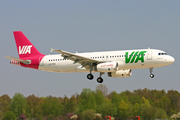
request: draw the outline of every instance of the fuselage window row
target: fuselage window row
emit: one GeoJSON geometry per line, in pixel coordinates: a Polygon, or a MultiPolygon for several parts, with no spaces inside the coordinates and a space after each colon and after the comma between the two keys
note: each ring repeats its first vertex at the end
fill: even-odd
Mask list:
{"type": "MultiPolygon", "coordinates": [[[[49,59],[49,61],[62,61],[67,60],[69,59],[49,59]]],[[[115,56],[109,56],[110,58],[119,57],[126,57],[128,55],[119,55],[115,56]]],[[[104,56],[100,57],[102,56],[98,57],[91,57],[89,58],[94,59],[105,58],[104,56]]],[[[141,54],[137,55],[129,55],[129,57],[132,56],[139,56],[144,55],[145,57],[145,54],[141,54]]],[[[168,55],[165,53],[160,53],[157,55],[168,55]]],[[[107,59],[109,57],[107,56],[106,56],[107,59]]]]}

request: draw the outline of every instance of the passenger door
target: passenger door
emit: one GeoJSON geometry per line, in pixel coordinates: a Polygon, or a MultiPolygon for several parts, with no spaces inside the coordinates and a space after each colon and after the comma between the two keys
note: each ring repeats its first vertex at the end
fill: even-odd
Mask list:
{"type": "Polygon", "coordinates": [[[147,52],[147,60],[152,60],[152,50],[149,49],[147,52]]]}

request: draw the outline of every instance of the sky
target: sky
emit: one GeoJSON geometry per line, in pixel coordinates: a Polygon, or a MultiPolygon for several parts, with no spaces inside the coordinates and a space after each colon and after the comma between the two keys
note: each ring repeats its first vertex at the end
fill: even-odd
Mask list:
{"type": "Polygon", "coordinates": [[[66,96],[70,97],[74,94],[80,94],[84,88],[90,88],[91,90],[95,90],[98,84],[95,78],[99,77],[99,73],[94,73],[94,80],[90,81],[86,78],[87,73],[54,73],[25,68],[9,64],[10,60],[3,56],[7,56],[18,57],[17,49],[14,41],[13,31],[22,31],[40,52],[47,55],[50,54],[58,54],[54,52],[51,53],[49,48],[59,49],[74,53],[77,52],[111,51],[118,50],[145,49],[149,47],[153,49],[159,49],[164,51],[175,58],[175,62],[168,66],[152,69],[155,76],[152,80],[149,76],[149,69],[138,69],[132,70],[132,76],[128,78],[114,78],[108,77],[106,73],[102,76],[104,80],[103,85],[107,86],[110,92],[115,91],[119,93],[126,90],[132,91],[138,89],[142,89],[146,88],[151,90],[154,89],[160,90],[164,89],[165,91],[172,90],[176,90],[180,92],[180,81],[179,76],[180,58],[179,54],[180,34],[180,0],[175,0],[171,1],[167,0],[153,0],[149,1],[141,0],[86,0],[88,1],[80,0],[69,1],[61,0],[38,0],[25,1],[19,0],[10,0],[6,1],[0,0],[0,48],[0,95],[7,94],[12,98],[16,92],[19,92],[26,97],[33,94],[40,97],[52,95],[50,96],[62,97],[66,96]]]}

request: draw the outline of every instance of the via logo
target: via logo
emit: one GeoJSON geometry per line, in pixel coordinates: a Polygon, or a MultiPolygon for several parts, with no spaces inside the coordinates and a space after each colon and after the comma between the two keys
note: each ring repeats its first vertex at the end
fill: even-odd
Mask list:
{"type": "Polygon", "coordinates": [[[137,51],[136,52],[132,52],[129,56],[129,52],[126,52],[125,58],[125,62],[128,63],[138,63],[136,62],[141,61],[143,64],[144,60],[144,54],[148,51],[139,51],[141,52],[137,51]]]}
{"type": "Polygon", "coordinates": [[[21,46],[19,46],[19,54],[27,54],[27,53],[31,54],[31,49],[32,45],[26,45],[21,48],[21,46]]]}

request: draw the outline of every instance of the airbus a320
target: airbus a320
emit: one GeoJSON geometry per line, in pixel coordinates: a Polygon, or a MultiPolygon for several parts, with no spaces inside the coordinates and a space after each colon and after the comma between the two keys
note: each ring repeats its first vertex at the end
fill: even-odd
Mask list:
{"type": "Polygon", "coordinates": [[[149,49],[151,48],[146,49],[126,50],[112,51],[98,52],[76,53],[72,53],[57,49],[52,49],[51,47],[51,51],[54,51],[61,54],[51,55],[47,55],[41,54],[27,38],[21,31],[13,31],[14,35],[18,53],[19,54],[19,58],[18,58],[7,56],[4,57],[11,59],[10,63],[16,65],[28,68],[36,69],[44,71],[64,73],[79,72],[86,72],[88,73],[87,78],[91,81],[94,77],[92,73],[97,72],[101,73],[97,80],[98,83],[102,83],[103,81],[102,75],[106,73],[110,77],[119,78],[130,77],[132,74],[132,69],[138,69],[149,68],[150,73],[150,77],[153,78],[154,76],[153,72],[153,68],[166,66],[172,64],[175,60],[172,56],[168,55],[164,51],[156,49],[149,49]]]}

